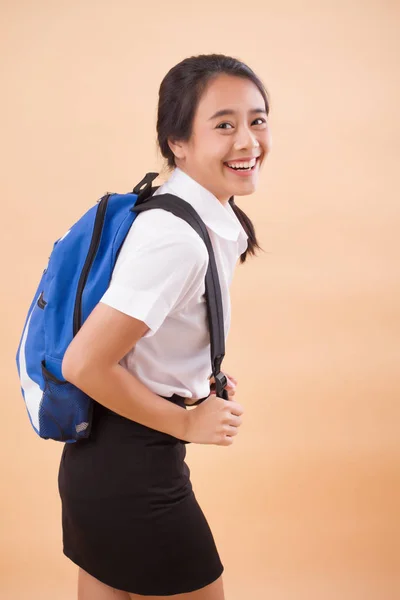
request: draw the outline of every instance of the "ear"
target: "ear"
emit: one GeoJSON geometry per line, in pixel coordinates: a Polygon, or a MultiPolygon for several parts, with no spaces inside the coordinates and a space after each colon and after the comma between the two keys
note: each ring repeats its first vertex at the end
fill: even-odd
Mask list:
{"type": "Polygon", "coordinates": [[[185,151],[184,142],[181,142],[177,140],[171,139],[173,138],[168,138],[168,144],[176,159],[180,160],[184,159],[185,155],[185,151]]]}

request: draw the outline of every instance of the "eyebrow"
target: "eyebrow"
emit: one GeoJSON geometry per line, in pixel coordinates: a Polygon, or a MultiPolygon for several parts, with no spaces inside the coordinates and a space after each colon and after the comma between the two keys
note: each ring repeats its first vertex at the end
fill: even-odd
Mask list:
{"type": "MultiPolygon", "coordinates": [[[[209,118],[209,120],[216,119],[214,118],[230,115],[235,115],[236,113],[237,112],[231,109],[223,109],[218,111],[215,114],[209,118]]],[[[262,108],[258,108],[254,109],[250,109],[249,114],[255,114],[260,113],[267,114],[266,110],[262,108]]]]}

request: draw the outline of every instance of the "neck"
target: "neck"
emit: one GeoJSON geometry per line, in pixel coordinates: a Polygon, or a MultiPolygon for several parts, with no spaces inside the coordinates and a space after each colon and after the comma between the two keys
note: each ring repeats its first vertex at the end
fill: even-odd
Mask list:
{"type": "Polygon", "coordinates": [[[230,197],[220,197],[217,195],[205,185],[194,175],[189,172],[190,171],[180,164],[177,164],[176,167],[177,168],[199,184],[212,194],[224,207],[226,207],[229,201],[230,197]]]}

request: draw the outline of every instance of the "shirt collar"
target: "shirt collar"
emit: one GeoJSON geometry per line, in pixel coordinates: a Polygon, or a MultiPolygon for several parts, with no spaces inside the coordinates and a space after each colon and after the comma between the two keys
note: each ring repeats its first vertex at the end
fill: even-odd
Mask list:
{"type": "Polygon", "coordinates": [[[243,253],[246,249],[248,244],[248,237],[233,210],[229,202],[224,206],[214,195],[181,169],[176,167],[166,183],[158,189],[156,193],[171,193],[181,198],[190,204],[196,211],[209,229],[213,231],[220,237],[239,243],[239,254],[243,253]]]}

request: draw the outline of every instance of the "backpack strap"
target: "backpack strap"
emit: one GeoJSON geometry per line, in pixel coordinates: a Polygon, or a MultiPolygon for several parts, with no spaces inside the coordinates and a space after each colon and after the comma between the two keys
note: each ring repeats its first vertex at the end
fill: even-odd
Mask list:
{"type": "Polygon", "coordinates": [[[186,201],[172,194],[158,194],[135,206],[131,210],[136,213],[158,208],[166,210],[183,219],[195,230],[205,243],[209,256],[209,263],[205,279],[205,291],[211,346],[211,355],[212,371],[215,381],[217,396],[228,400],[228,394],[226,389],[227,379],[221,371],[221,367],[225,352],[225,340],[223,311],[221,291],[216,263],[214,253],[209,235],[206,226],[194,208],[186,201]]]}

